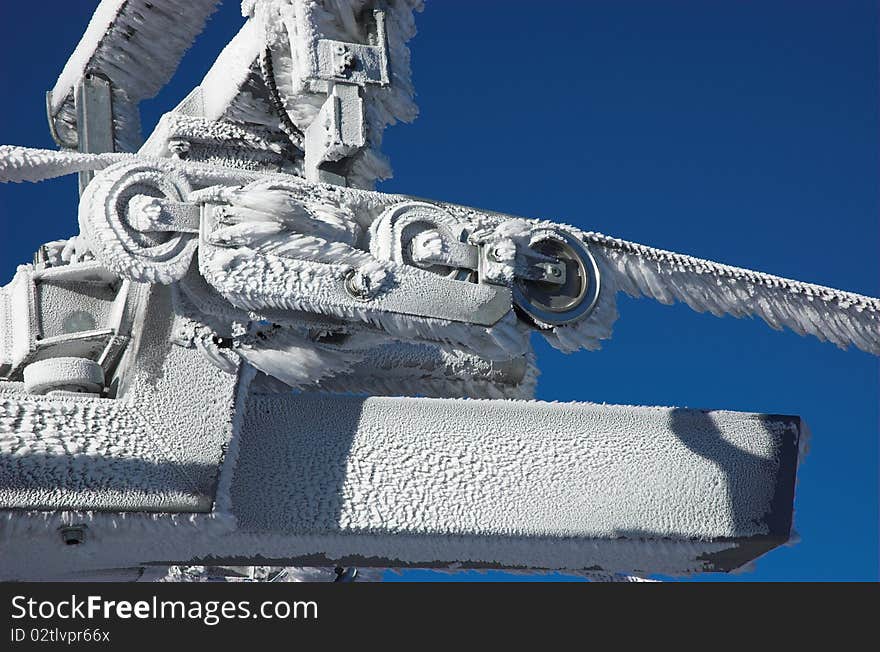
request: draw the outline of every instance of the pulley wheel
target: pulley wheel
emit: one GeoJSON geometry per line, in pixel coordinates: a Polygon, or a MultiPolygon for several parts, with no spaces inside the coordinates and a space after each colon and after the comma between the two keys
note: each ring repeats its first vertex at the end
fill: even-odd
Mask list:
{"type": "Polygon", "coordinates": [[[572,235],[558,230],[536,233],[531,239],[530,248],[539,253],[555,259],[566,268],[565,281],[562,285],[544,281],[518,278],[513,285],[513,297],[515,305],[540,325],[554,326],[573,322],[586,316],[594,307],[598,299],[600,284],[599,271],[595,260],[584,243],[572,235]]]}

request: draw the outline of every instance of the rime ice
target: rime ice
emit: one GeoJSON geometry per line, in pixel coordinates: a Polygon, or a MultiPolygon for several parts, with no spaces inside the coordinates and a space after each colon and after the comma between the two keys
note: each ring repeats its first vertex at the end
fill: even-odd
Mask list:
{"type": "Polygon", "coordinates": [[[196,580],[212,573],[200,560],[252,579],[269,569],[238,571],[238,563],[271,558],[279,567],[348,564],[501,567],[643,574],[733,570],[790,538],[796,462],[807,431],[798,417],[658,408],[532,402],[538,372],[530,338],[536,332],[561,351],[596,350],[613,332],[619,292],[735,317],[759,316],[771,326],[880,354],[880,300],[631,243],[544,219],[531,219],[373,190],[392,171],[380,148],[386,127],[416,118],[407,42],[415,33],[416,0],[253,0],[242,3],[243,25],[202,80],[143,141],[136,107],[165,84],[217,5],[215,1],[103,0],[48,99],[50,129],[61,151],[0,145],[0,182],[36,181],[79,173],[78,235],[45,244],[0,292],[0,554],[2,578],[128,576],[152,564],[174,564],[167,577],[196,580]]]}

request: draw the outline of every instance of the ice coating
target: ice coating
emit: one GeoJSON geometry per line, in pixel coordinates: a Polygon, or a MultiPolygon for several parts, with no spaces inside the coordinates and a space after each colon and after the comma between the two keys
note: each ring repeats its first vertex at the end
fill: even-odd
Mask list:
{"type": "MultiPolygon", "coordinates": [[[[739,563],[724,557],[747,545],[771,547],[788,536],[791,515],[783,506],[793,490],[793,468],[800,422],[795,418],[657,408],[528,402],[251,394],[242,405],[223,459],[213,511],[182,516],[102,513],[74,510],[56,514],[20,511],[0,522],[4,553],[0,558],[0,574],[10,579],[35,570],[20,562],[22,555],[39,554],[42,573],[72,572],[214,555],[215,559],[242,558],[256,549],[267,559],[295,559],[304,565],[371,560],[369,565],[445,567],[456,562],[484,567],[557,568],[676,574],[722,569],[739,563]],[[92,551],[64,549],[55,529],[62,523],[87,523],[92,551]]],[[[25,441],[42,441],[54,434],[37,419],[18,436],[25,441]]],[[[102,461],[71,451],[68,463],[98,468],[102,461]]],[[[117,480],[136,484],[149,480],[118,473],[117,480]]],[[[138,455],[122,446],[115,456],[138,455]]],[[[86,428],[101,424],[86,417],[86,428]]],[[[61,396],[36,403],[65,401],[61,396]]],[[[87,404],[101,399],[77,399],[87,404]]]]}
{"type": "MultiPolygon", "coordinates": [[[[612,334],[618,292],[733,316],[759,315],[770,325],[878,353],[880,300],[715,263],[550,223],[432,201],[465,230],[467,243],[496,253],[466,280],[439,277],[404,260],[383,259],[372,226],[387,209],[416,200],[365,190],[391,172],[379,149],[386,125],[415,118],[406,41],[415,33],[412,17],[420,2],[387,2],[392,88],[365,88],[368,145],[354,156],[347,187],[304,182],[298,132],[312,126],[327,91],[309,85],[296,38],[307,34],[363,43],[364,0],[255,0],[242,3],[246,22],[203,81],[159,126],[137,156],[0,148],[0,181],[33,181],[86,170],[99,171],[81,202],[82,234],[61,249],[51,242],[44,253],[49,267],[78,267],[81,251],[124,279],[154,287],[149,324],[139,321],[124,378],[130,391],[106,398],[28,396],[17,380],[2,383],[0,451],[9,499],[22,512],[3,516],[0,535],[13,543],[0,563],[14,577],[30,553],[49,560],[45,572],[68,571],[55,528],[80,520],[105,557],[72,556],[81,567],[194,559],[207,555],[269,555],[313,565],[343,559],[387,564],[551,567],[696,572],[729,567],[756,538],[769,548],[788,538],[791,498],[780,486],[793,478],[790,441],[803,432],[797,419],[670,409],[515,401],[532,398],[538,369],[527,337],[536,329],[560,350],[595,349],[612,334]],[[541,228],[562,230],[581,239],[595,257],[602,283],[597,305],[585,319],[559,327],[519,318],[507,300],[504,315],[477,315],[522,274],[531,234],[541,228]],[[168,197],[116,195],[113,189],[136,172],[144,185],[179,182],[171,194],[196,217],[166,239],[185,241],[167,262],[159,245],[137,249],[138,242],[163,240],[149,229],[168,197]],[[280,114],[270,101],[269,65],[284,106],[280,114]],[[169,403],[194,422],[168,424],[169,403]],[[210,232],[199,220],[212,210],[219,228],[210,232]],[[147,388],[164,390],[127,412],[147,388]],[[500,400],[436,401],[399,395],[500,400]],[[136,213],[147,234],[127,232],[136,213]],[[405,293],[419,298],[415,309],[396,298],[405,293]],[[112,223],[97,224],[110,206],[116,214],[112,223]],[[83,439],[83,423],[95,431],[83,439]]],[[[137,99],[163,83],[214,3],[104,2],[83,42],[98,49],[78,48],[59,85],[71,88],[91,64],[115,83],[117,151],[134,148],[137,99]],[[163,32],[133,12],[179,12],[167,52],[141,47],[140,40],[163,32]]],[[[20,285],[0,289],[0,331],[26,321],[29,297],[20,285]]],[[[75,136],[69,97],[53,97],[56,129],[68,141],[75,136]]],[[[437,231],[420,241],[426,260],[444,250],[437,231]]],[[[0,368],[12,361],[11,343],[2,337],[0,368]]]]}
{"type": "MultiPolygon", "coordinates": [[[[262,24],[270,44],[287,42],[289,46],[280,50],[280,56],[273,56],[279,87],[291,90],[283,94],[286,109],[297,126],[303,131],[312,123],[324,98],[308,89],[305,55],[296,45],[305,41],[304,35],[318,33],[324,38],[358,42],[363,40],[362,27],[356,18],[370,3],[365,0],[349,0],[326,2],[312,0],[290,3],[283,0],[255,0],[243,3],[243,12],[262,24]]],[[[410,53],[406,43],[416,34],[414,12],[423,9],[422,0],[394,0],[385,4],[387,37],[391,72],[391,84],[387,87],[365,87],[362,91],[365,98],[368,146],[355,157],[349,179],[350,186],[371,189],[377,180],[390,178],[392,173],[389,162],[381,152],[382,135],[385,128],[398,122],[411,122],[417,115],[410,65],[410,53]]]]}
{"type": "Polygon", "coordinates": [[[0,182],[37,182],[90,170],[99,170],[129,158],[126,154],[93,154],[65,151],[48,150],[6,145],[0,145],[0,182]]]}
{"type": "Polygon", "coordinates": [[[77,140],[73,90],[85,74],[98,73],[112,82],[116,149],[121,152],[134,152],[141,144],[140,121],[138,107],[139,102],[154,96],[169,80],[184,53],[202,30],[208,18],[219,4],[219,0],[115,0],[101,0],[80,42],[62,71],[52,91],[49,107],[58,136],[75,147],[77,140]]]}
{"type": "Polygon", "coordinates": [[[829,341],[844,349],[851,345],[874,355],[880,354],[880,299],[731,266],[628,242],[593,233],[584,233],[584,240],[600,250],[606,269],[611,271],[617,288],[633,297],[644,296],[668,304],[679,300],[698,312],[709,312],[716,316],[731,315],[737,317],[758,316],[774,329],[787,328],[801,335],[811,335],[823,341],[829,341]]]}
{"type": "MultiPolygon", "coordinates": [[[[758,316],[775,329],[788,328],[801,335],[811,335],[846,348],[849,344],[876,355],[880,350],[880,299],[730,266],[572,228],[597,257],[603,285],[597,306],[588,318],[574,324],[544,331],[551,344],[564,351],[599,348],[601,340],[609,338],[617,315],[615,294],[620,291],[632,296],[646,296],[667,304],[680,300],[693,309],[717,315],[758,316]]],[[[246,251],[265,254],[287,253],[306,259],[322,257],[326,260],[362,266],[370,263],[381,277],[379,261],[371,264],[369,254],[351,246],[357,238],[358,224],[371,221],[377,210],[405,197],[349,191],[340,204],[339,194],[329,201],[326,192],[295,184],[289,175],[253,174],[216,171],[215,180],[258,180],[245,189],[217,190],[215,199],[230,199],[229,222],[234,224],[216,236],[221,241],[225,233],[234,238],[226,244],[254,245],[246,251]],[[297,218],[293,207],[313,192],[312,213],[297,218]],[[315,236],[302,232],[309,222],[315,236]],[[266,193],[267,187],[279,187],[283,190],[266,193]]],[[[0,179],[10,181],[35,180],[90,169],[98,169],[132,157],[125,155],[92,155],[4,146],[0,150],[0,179]]],[[[499,241],[512,239],[505,225],[515,221],[524,232],[552,223],[501,217],[445,204],[446,208],[462,216],[463,223],[499,231],[494,237],[499,241]]],[[[188,176],[203,184],[211,180],[210,166],[194,163],[177,163],[188,176]]],[[[499,262],[500,278],[510,275],[499,262]]],[[[227,265],[241,258],[228,258],[227,265]]]]}

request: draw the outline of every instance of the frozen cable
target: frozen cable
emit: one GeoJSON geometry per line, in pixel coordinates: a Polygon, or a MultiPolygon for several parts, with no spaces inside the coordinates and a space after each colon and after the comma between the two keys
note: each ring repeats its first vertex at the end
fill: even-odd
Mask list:
{"type": "Polygon", "coordinates": [[[262,76],[269,92],[271,104],[280,120],[282,129],[295,147],[302,152],[304,145],[304,134],[294,123],[287,112],[277,87],[270,48],[266,47],[262,52],[260,58],[260,67],[262,76]]]}

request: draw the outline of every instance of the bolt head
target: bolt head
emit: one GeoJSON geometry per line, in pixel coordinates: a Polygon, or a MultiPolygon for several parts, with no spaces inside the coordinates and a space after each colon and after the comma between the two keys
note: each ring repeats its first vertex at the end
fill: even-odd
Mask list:
{"type": "Polygon", "coordinates": [[[345,289],[350,296],[360,301],[368,301],[375,297],[379,289],[372,281],[370,277],[358,270],[353,269],[346,275],[344,283],[345,289]]]}
{"type": "Polygon", "coordinates": [[[84,543],[86,525],[71,525],[60,528],[60,532],[63,542],[67,545],[78,545],[84,543]]]}

